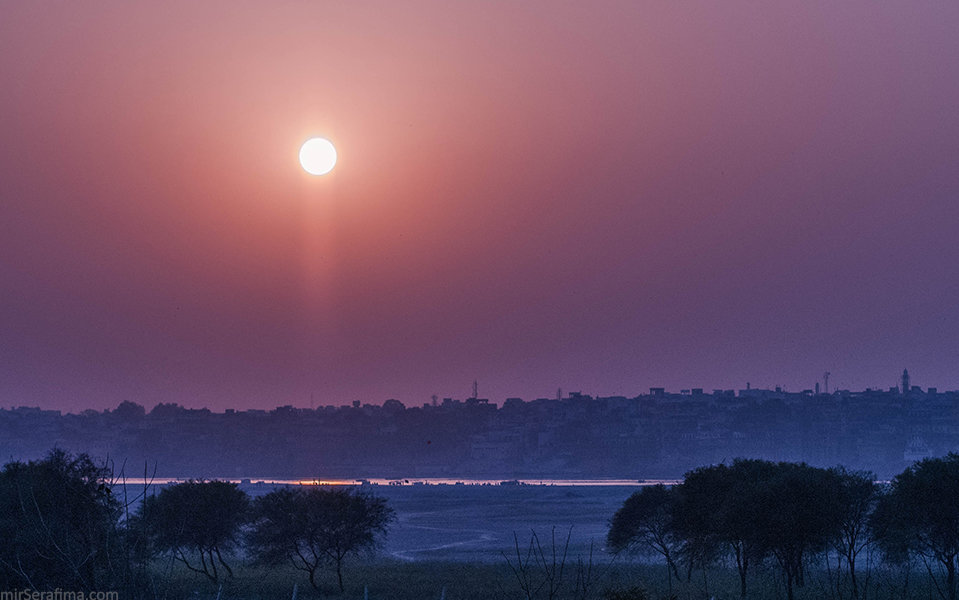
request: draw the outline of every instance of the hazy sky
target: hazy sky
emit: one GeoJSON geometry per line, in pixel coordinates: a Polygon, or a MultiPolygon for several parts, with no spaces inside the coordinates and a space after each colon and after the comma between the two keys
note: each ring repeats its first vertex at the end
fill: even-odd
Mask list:
{"type": "Polygon", "coordinates": [[[648,388],[810,387],[829,369],[833,387],[892,386],[905,366],[917,385],[959,389],[959,2],[953,2],[291,2],[231,2],[3,2],[0,9],[0,404],[72,409],[111,407],[124,400],[245,408],[340,403],[396,398],[410,405],[429,401],[430,395],[466,397],[475,378],[484,398],[554,396],[557,390],[634,395],[648,388]],[[318,134],[335,142],[341,160],[327,177],[310,177],[296,162],[300,143],[318,134]]]}

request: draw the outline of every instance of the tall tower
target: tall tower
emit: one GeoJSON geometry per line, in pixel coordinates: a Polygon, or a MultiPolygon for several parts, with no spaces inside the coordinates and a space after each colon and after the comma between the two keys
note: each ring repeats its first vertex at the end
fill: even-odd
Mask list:
{"type": "Polygon", "coordinates": [[[902,376],[902,384],[901,393],[904,395],[909,393],[910,387],[910,377],[907,369],[904,369],[902,376]]]}

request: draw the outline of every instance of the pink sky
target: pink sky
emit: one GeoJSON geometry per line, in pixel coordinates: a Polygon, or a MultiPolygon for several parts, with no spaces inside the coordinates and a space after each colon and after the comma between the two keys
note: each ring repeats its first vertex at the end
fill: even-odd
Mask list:
{"type": "Polygon", "coordinates": [[[4,2],[0,13],[0,406],[27,404],[72,410],[164,401],[219,409],[341,403],[396,398],[410,405],[428,401],[431,395],[466,397],[475,378],[485,398],[554,396],[556,389],[632,396],[648,388],[810,387],[829,369],[832,387],[891,387],[905,366],[919,385],[959,389],[959,4],[898,2],[504,3],[397,2],[4,2]],[[318,134],[335,142],[341,160],[327,177],[309,177],[296,162],[300,143],[318,134]]]}

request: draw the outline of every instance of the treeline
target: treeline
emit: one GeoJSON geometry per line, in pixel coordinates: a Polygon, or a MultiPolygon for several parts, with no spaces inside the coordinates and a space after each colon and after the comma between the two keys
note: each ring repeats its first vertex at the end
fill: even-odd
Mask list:
{"type": "MultiPolygon", "coordinates": [[[[345,559],[376,548],[396,515],[384,500],[354,488],[308,486],[278,489],[253,500],[233,482],[189,481],[160,488],[119,485],[110,470],[85,455],[73,456],[57,449],[40,461],[6,463],[0,474],[0,589],[57,590],[115,590],[130,598],[167,597],[157,592],[158,558],[163,556],[215,584],[233,576],[235,561],[286,566],[303,572],[317,592],[324,569],[343,593],[345,559]]],[[[761,568],[777,568],[789,600],[814,574],[820,582],[825,573],[831,587],[826,598],[879,598],[877,584],[869,578],[879,569],[913,571],[917,564],[942,599],[956,600],[959,559],[959,455],[919,461],[887,483],[876,482],[872,473],[811,467],[805,464],[746,460],[694,469],[677,486],[649,486],[632,495],[612,517],[606,543],[608,552],[633,551],[662,556],[671,596],[673,581],[702,573],[705,598],[709,596],[707,573],[720,565],[735,564],[741,598],[747,598],[761,568]]],[[[557,575],[557,550],[534,553],[532,541],[525,560],[517,547],[518,578],[529,598],[562,580],[562,567],[557,575]],[[542,580],[525,576],[539,567],[542,580]]],[[[909,579],[897,590],[884,590],[885,597],[909,597],[909,579]]],[[[592,573],[592,553],[583,572],[592,573]]],[[[585,583],[577,599],[588,598],[585,583]]]]}
{"type": "Polygon", "coordinates": [[[83,454],[74,456],[56,449],[40,461],[6,463],[0,474],[0,589],[119,591],[126,597],[155,597],[150,564],[159,556],[166,556],[215,583],[233,575],[232,561],[241,551],[255,563],[271,565],[286,563],[307,573],[310,584],[319,591],[318,573],[328,566],[336,573],[339,590],[343,590],[343,564],[346,557],[376,548],[395,516],[385,500],[352,488],[301,487],[277,489],[253,501],[237,484],[221,481],[188,481],[154,490],[148,485],[132,496],[128,494],[129,486],[118,486],[110,470],[83,454]]]}
{"type": "Polygon", "coordinates": [[[705,582],[708,567],[720,562],[734,563],[739,576],[740,597],[747,599],[750,577],[760,565],[774,565],[780,572],[789,600],[794,598],[795,588],[804,586],[811,566],[830,574],[835,597],[865,598],[868,590],[857,566],[862,557],[879,557],[888,568],[920,564],[941,597],[956,600],[956,572],[959,555],[959,455],[951,454],[943,458],[930,458],[914,464],[887,484],[876,482],[871,472],[852,472],[841,467],[826,469],[793,463],[746,460],[695,469],[678,485],[646,487],[629,498],[612,518],[607,540],[610,550],[630,550],[662,557],[671,589],[673,578],[690,577],[700,568],[705,582]]]}

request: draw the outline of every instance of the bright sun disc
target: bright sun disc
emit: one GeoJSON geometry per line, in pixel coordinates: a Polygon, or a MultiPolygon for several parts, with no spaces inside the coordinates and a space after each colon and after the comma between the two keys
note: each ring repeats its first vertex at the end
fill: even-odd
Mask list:
{"type": "Polygon", "coordinates": [[[302,167],[305,171],[313,175],[323,175],[329,172],[334,168],[337,158],[337,154],[335,148],[331,142],[324,138],[317,137],[307,140],[302,146],[299,153],[299,160],[302,167]]]}

